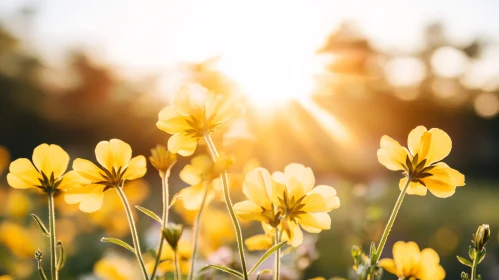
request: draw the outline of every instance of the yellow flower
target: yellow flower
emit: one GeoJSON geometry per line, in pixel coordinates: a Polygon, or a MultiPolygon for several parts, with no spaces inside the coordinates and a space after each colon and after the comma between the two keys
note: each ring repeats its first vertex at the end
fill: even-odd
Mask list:
{"type": "Polygon", "coordinates": [[[139,271],[135,269],[135,266],[133,265],[131,260],[115,255],[109,255],[99,260],[94,266],[93,270],[96,275],[101,279],[106,280],[118,280],[139,279],[140,277],[139,271]]]}
{"type": "Polygon", "coordinates": [[[176,154],[173,154],[168,151],[165,147],[161,145],[157,145],[155,149],[151,149],[151,155],[149,158],[149,160],[154,167],[159,171],[161,172],[165,172],[176,162],[177,158],[176,154]]]}
{"type": "Polygon", "coordinates": [[[330,228],[331,220],[328,212],[340,207],[340,201],[336,194],[336,190],[329,186],[321,185],[314,187],[315,178],[311,169],[299,164],[289,164],[283,172],[276,172],[271,176],[266,169],[258,168],[247,174],[243,186],[243,192],[249,200],[237,203],[233,206],[237,215],[243,219],[262,221],[264,225],[275,227],[284,232],[283,240],[288,240],[289,244],[296,247],[303,242],[303,234],[300,227],[309,232],[316,233],[330,228]]]}
{"type": "MultiPolygon", "coordinates": [[[[0,224],[0,243],[10,250],[12,253],[18,257],[25,258],[33,257],[33,253],[36,249],[36,243],[38,243],[39,235],[33,235],[34,231],[30,228],[24,227],[16,223],[6,220],[0,224]]],[[[39,228],[35,230],[39,232],[39,228]]]]}
{"type": "Polygon", "coordinates": [[[380,260],[379,265],[387,271],[399,277],[405,277],[405,279],[416,280],[414,279],[425,280],[443,280],[445,277],[445,271],[439,263],[440,261],[438,254],[433,249],[429,248],[424,249],[421,251],[416,243],[412,242],[397,241],[393,247],[393,259],[384,259],[380,260]]]}
{"type": "Polygon", "coordinates": [[[158,128],[172,135],[168,141],[168,150],[173,153],[177,153],[183,156],[188,156],[193,154],[196,148],[198,140],[208,134],[214,132],[219,125],[225,122],[242,116],[245,110],[244,106],[231,98],[215,94],[198,85],[183,86],[174,96],[171,105],[163,109],[158,115],[159,119],[156,124],[158,128]]]}
{"type": "Polygon", "coordinates": [[[440,161],[446,157],[450,152],[452,147],[452,142],[448,134],[441,130],[436,128],[428,130],[423,126],[418,126],[409,133],[408,140],[408,149],[404,148],[396,141],[386,135],[381,138],[380,144],[381,148],[377,152],[379,162],[389,169],[395,171],[400,170],[404,171],[405,177],[400,180],[399,185],[401,191],[410,176],[411,181],[407,189],[407,194],[411,194],[425,196],[428,190],[437,197],[444,198],[448,197],[454,194],[456,187],[465,185],[465,180],[464,175],[440,161]]]}
{"type": "MultiPolygon", "coordinates": [[[[192,254],[192,243],[188,240],[184,239],[180,239],[178,245],[178,252],[180,271],[182,275],[187,275],[189,271],[192,254]]],[[[163,274],[167,272],[174,272],[174,252],[170,245],[165,241],[161,255],[160,259],[162,260],[158,267],[159,275],[163,274]]],[[[150,273],[154,265],[154,260],[150,259],[147,263],[147,268],[150,273]]]]}
{"type": "Polygon", "coordinates": [[[79,177],[74,180],[79,182],[79,185],[69,189],[65,195],[65,201],[70,204],[79,203],[79,209],[84,212],[93,212],[101,208],[103,201],[104,191],[110,188],[121,187],[125,180],[132,180],[140,178],[144,176],[147,170],[145,157],[141,155],[132,158],[132,150],[130,145],[118,139],[112,139],[109,141],[102,141],[98,143],[95,149],[96,158],[100,165],[100,167],[88,160],[78,158],[73,161],[73,169],[79,177]]]}
{"type": "Polygon", "coordinates": [[[26,158],[21,158],[14,161],[10,164],[9,171],[7,175],[7,180],[10,186],[17,189],[38,188],[45,192],[54,192],[60,190],[66,191],[68,188],[72,187],[74,174],[71,171],[64,175],[70,159],[68,154],[58,145],[41,144],[34,149],[32,157],[33,163],[26,158]]]}
{"type": "Polygon", "coordinates": [[[247,247],[249,251],[267,250],[271,247],[272,247],[274,239],[272,235],[266,234],[259,234],[250,237],[245,240],[245,244],[247,247]]]}
{"type": "Polygon", "coordinates": [[[231,159],[225,158],[219,159],[215,164],[207,155],[203,154],[195,157],[191,160],[191,164],[186,165],[181,171],[179,175],[183,181],[190,185],[190,186],[183,189],[179,192],[178,198],[182,200],[184,207],[188,210],[198,210],[201,206],[202,201],[206,187],[208,191],[206,202],[207,203],[215,197],[213,185],[217,186],[220,184],[216,182],[222,170],[226,170],[231,163],[231,159]]]}
{"type": "Polygon", "coordinates": [[[13,280],[13,279],[11,276],[7,275],[2,275],[4,276],[0,276],[0,280],[13,280]]]}

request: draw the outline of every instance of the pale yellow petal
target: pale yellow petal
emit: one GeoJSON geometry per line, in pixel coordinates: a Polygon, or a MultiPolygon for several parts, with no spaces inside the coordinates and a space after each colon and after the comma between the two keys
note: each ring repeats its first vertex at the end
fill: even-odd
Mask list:
{"type": "Polygon", "coordinates": [[[323,185],[319,185],[311,190],[305,197],[302,202],[304,205],[301,210],[307,212],[328,212],[332,210],[336,209],[340,207],[340,201],[336,194],[336,190],[329,186],[323,185]]]}
{"type": "Polygon", "coordinates": [[[55,178],[57,178],[64,174],[67,168],[70,159],[69,156],[60,146],[56,145],[41,144],[34,149],[33,156],[33,162],[39,171],[43,172],[49,179],[53,172],[55,178]]]}
{"type": "Polygon", "coordinates": [[[378,161],[387,168],[394,171],[399,170],[404,170],[403,164],[405,164],[407,156],[407,150],[402,147],[399,143],[386,135],[381,138],[380,143],[380,148],[377,152],[378,161]]]}
{"type": "Polygon", "coordinates": [[[249,200],[248,200],[240,202],[236,203],[235,203],[233,207],[238,217],[244,220],[256,220],[264,222],[265,222],[269,220],[263,216],[261,207],[254,202],[249,200]]]}
{"type": "Polygon", "coordinates": [[[290,235],[288,238],[288,244],[294,247],[296,247],[302,244],[303,242],[303,233],[298,224],[297,224],[293,222],[288,222],[289,229],[290,231],[290,235]]]}
{"type": "Polygon", "coordinates": [[[298,216],[298,221],[302,228],[307,231],[313,233],[318,233],[322,231],[322,230],[326,230],[330,229],[331,223],[331,219],[328,213],[322,212],[318,213],[308,213],[302,214],[298,216]]]}
{"type": "Polygon", "coordinates": [[[95,149],[95,152],[97,160],[103,167],[110,171],[111,171],[113,167],[117,171],[120,167],[123,168],[129,162],[132,156],[132,150],[129,144],[121,140],[117,139],[112,139],[109,141],[102,141],[98,143],[95,149]]]}
{"type": "Polygon", "coordinates": [[[29,160],[25,158],[21,158],[10,163],[9,169],[10,174],[7,174],[7,180],[10,186],[14,188],[22,189],[29,188],[40,185],[40,181],[39,181],[42,177],[29,160]]]}
{"type": "MultiPolygon", "coordinates": [[[[427,193],[427,188],[423,185],[417,182],[411,181],[408,188],[406,192],[406,194],[414,195],[425,196],[427,193]]],[[[404,186],[407,181],[407,180],[406,176],[399,181],[399,188],[402,192],[404,186]]]]}
{"type": "Polygon", "coordinates": [[[91,181],[84,178],[84,177],[80,176],[78,172],[74,170],[67,172],[63,177],[61,182],[58,187],[59,190],[66,191],[72,188],[78,187],[82,187],[82,185],[90,184],[92,182],[91,181]]]}
{"type": "Polygon", "coordinates": [[[315,178],[313,172],[310,168],[300,164],[295,163],[291,163],[286,166],[284,171],[284,175],[287,180],[286,183],[288,188],[290,192],[290,196],[294,196],[298,198],[303,196],[313,188],[315,183],[315,178]]]}
{"type": "Polygon", "coordinates": [[[132,180],[137,179],[142,177],[146,174],[147,170],[147,166],[145,157],[141,155],[140,155],[133,158],[129,161],[124,174],[123,173],[123,178],[127,180],[132,180]]]}
{"type": "Polygon", "coordinates": [[[421,259],[420,256],[420,250],[418,246],[415,242],[410,242],[404,243],[406,242],[399,241],[394,244],[393,249],[393,256],[395,264],[397,268],[399,277],[404,276],[412,276],[412,270],[413,272],[415,267],[417,270],[421,259]]]}
{"type": "Polygon", "coordinates": [[[199,170],[196,170],[191,164],[187,165],[180,171],[179,176],[184,182],[190,185],[195,185],[200,183],[202,179],[199,173],[199,170]]]}
{"type": "Polygon", "coordinates": [[[72,166],[74,171],[78,172],[79,175],[92,182],[99,182],[105,180],[103,176],[100,174],[104,174],[104,171],[102,170],[96,165],[90,161],[84,159],[78,158],[73,161],[73,165],[72,166]]]}
{"type": "Polygon", "coordinates": [[[423,154],[425,151],[424,157],[427,161],[426,165],[429,165],[433,163],[441,160],[447,156],[450,152],[452,148],[452,143],[451,139],[447,133],[440,129],[432,128],[422,137],[422,144],[423,154]],[[428,133],[429,136],[426,137],[424,136],[428,133]]]}
{"type": "Polygon", "coordinates": [[[385,259],[381,259],[378,263],[380,267],[381,267],[386,271],[395,275],[397,274],[397,268],[393,259],[390,259],[386,258],[385,259]]]}
{"type": "Polygon", "coordinates": [[[179,198],[182,199],[185,208],[189,210],[198,210],[201,206],[206,186],[207,188],[206,184],[201,183],[196,185],[184,188],[179,193],[179,198]]]}
{"type": "Polygon", "coordinates": [[[440,162],[435,164],[434,168],[429,171],[432,175],[428,177],[422,179],[426,186],[430,191],[434,195],[441,198],[445,198],[451,196],[455,193],[456,185],[457,183],[461,186],[464,185],[464,176],[456,170],[452,169],[445,163],[440,162]]]}
{"type": "Polygon", "coordinates": [[[202,174],[209,170],[213,165],[213,163],[211,159],[208,155],[204,154],[202,154],[195,157],[191,160],[191,164],[197,171],[198,169],[198,174],[202,174]]]}
{"type": "Polygon", "coordinates": [[[260,234],[261,235],[256,235],[248,238],[244,241],[246,246],[250,252],[251,251],[266,250],[273,246],[273,239],[272,237],[268,235],[260,234]]]}
{"type": "Polygon", "coordinates": [[[72,204],[78,203],[85,199],[85,197],[91,193],[96,189],[99,189],[104,187],[102,185],[94,184],[90,184],[83,186],[75,187],[68,189],[64,195],[64,198],[67,204],[72,204]]]}
{"type": "Polygon", "coordinates": [[[182,156],[189,156],[193,154],[196,148],[197,144],[199,138],[188,135],[177,134],[171,136],[168,141],[168,150],[172,153],[177,153],[182,156]]]}
{"type": "Polygon", "coordinates": [[[181,115],[176,111],[174,110],[173,106],[168,106],[162,109],[158,115],[158,121],[156,125],[159,129],[166,132],[170,134],[177,134],[185,132],[187,130],[193,128],[186,122],[187,118],[181,115]]]}
{"type": "Polygon", "coordinates": [[[266,169],[262,168],[257,168],[246,175],[245,180],[243,184],[243,192],[247,198],[254,202],[258,205],[268,210],[271,209],[271,204],[272,184],[272,178],[270,174],[266,169]]]}
{"type": "Polygon", "coordinates": [[[174,109],[179,113],[184,116],[193,116],[197,118],[201,118],[203,113],[204,113],[204,109],[208,92],[204,87],[194,84],[182,86],[179,91],[175,94],[172,102],[174,109]]]}
{"type": "Polygon", "coordinates": [[[423,134],[427,131],[426,127],[422,126],[418,126],[409,133],[408,140],[408,148],[412,155],[415,156],[415,154],[420,153],[421,143],[421,138],[423,134]]]}
{"type": "Polygon", "coordinates": [[[243,104],[239,102],[234,98],[219,94],[209,94],[206,103],[206,113],[207,119],[211,120],[213,124],[218,124],[223,123],[230,120],[238,118],[243,116],[245,112],[245,108],[243,104]]]}
{"type": "Polygon", "coordinates": [[[421,251],[421,259],[420,268],[419,272],[417,276],[419,279],[426,280],[443,280],[445,277],[445,272],[439,263],[440,259],[438,255],[434,250],[430,248],[426,248],[421,251]]]}
{"type": "Polygon", "coordinates": [[[90,193],[81,201],[79,205],[79,209],[84,212],[89,213],[94,212],[100,209],[103,203],[103,199],[104,195],[103,191],[105,187],[106,186],[101,186],[96,188],[90,193]]]}

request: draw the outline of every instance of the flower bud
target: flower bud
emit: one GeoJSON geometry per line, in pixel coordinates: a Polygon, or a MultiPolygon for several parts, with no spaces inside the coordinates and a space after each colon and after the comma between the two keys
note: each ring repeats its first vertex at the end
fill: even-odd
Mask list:
{"type": "Polygon", "coordinates": [[[176,250],[183,231],[183,225],[179,224],[170,223],[163,229],[162,233],[164,237],[168,243],[172,248],[174,251],[176,250]]]}
{"type": "Polygon", "coordinates": [[[480,251],[482,250],[490,237],[490,228],[488,224],[484,224],[481,226],[479,226],[476,232],[473,236],[473,242],[477,250],[480,251]]]}
{"type": "Polygon", "coordinates": [[[157,145],[156,148],[151,149],[151,155],[149,158],[149,160],[154,167],[159,171],[161,172],[165,172],[176,162],[177,158],[176,154],[173,154],[168,151],[166,147],[161,145],[157,145]]]}

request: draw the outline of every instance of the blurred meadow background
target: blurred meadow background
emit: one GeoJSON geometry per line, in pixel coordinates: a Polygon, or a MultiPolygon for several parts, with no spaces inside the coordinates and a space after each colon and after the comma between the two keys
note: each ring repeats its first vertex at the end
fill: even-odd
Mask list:
{"type": "MultiPolygon", "coordinates": [[[[217,93],[237,95],[245,100],[247,111],[245,118],[218,135],[226,153],[235,155],[238,170],[260,165],[272,171],[281,170],[292,161],[313,168],[318,183],[336,187],[342,206],[331,213],[332,229],[313,236],[286,258],[282,273],[291,279],[340,276],[347,277],[352,266],[351,247],[357,243],[367,249],[371,240],[378,241],[398,194],[398,179],[403,176],[389,171],[377,162],[376,153],[381,135],[389,135],[405,145],[408,132],[418,125],[441,128],[452,137],[453,149],[446,162],[466,175],[466,185],[449,198],[407,196],[388,241],[383,257],[391,257],[391,246],[397,241],[416,241],[421,248],[431,247],[437,251],[449,279],[459,279],[460,272],[467,269],[456,260],[456,255],[466,255],[471,236],[482,222],[490,224],[492,233],[487,256],[478,269],[484,280],[499,280],[499,28],[497,16],[499,2],[486,0],[354,1],[240,1],[2,0],[0,4],[0,275],[9,274],[15,279],[36,279],[34,253],[38,247],[48,252],[46,241],[29,214],[34,213],[46,218],[46,198],[34,192],[16,190],[8,186],[5,178],[10,160],[22,157],[30,158],[34,147],[44,142],[61,145],[72,156],[94,159],[94,146],[100,141],[118,138],[131,144],[135,155],[149,155],[149,149],[159,144],[166,144],[167,136],[156,128],[157,115],[183,83],[196,82],[217,93]]],[[[88,215],[58,198],[57,204],[58,236],[66,245],[68,260],[60,279],[134,279],[134,256],[119,248],[99,241],[102,236],[130,238],[125,214],[115,193],[107,193],[106,203],[100,211],[88,215]]],[[[201,255],[204,260],[223,259],[229,262],[238,258],[231,250],[234,238],[229,216],[222,203],[217,202],[204,213],[207,220],[201,227],[201,255]]],[[[159,213],[161,208],[161,180],[150,164],[147,176],[124,187],[133,205],[145,205],[159,213]]],[[[144,249],[156,247],[158,226],[146,216],[136,212],[144,249]]],[[[181,158],[173,170],[170,185],[173,193],[186,186],[177,174],[190,159],[181,158]]],[[[171,220],[191,224],[193,215],[175,204],[171,220]]],[[[258,223],[244,223],[244,233],[247,237],[262,231],[258,223]]],[[[235,174],[232,183],[234,202],[241,201],[240,180],[235,174]]],[[[396,279],[388,273],[384,279],[396,279]]]]}

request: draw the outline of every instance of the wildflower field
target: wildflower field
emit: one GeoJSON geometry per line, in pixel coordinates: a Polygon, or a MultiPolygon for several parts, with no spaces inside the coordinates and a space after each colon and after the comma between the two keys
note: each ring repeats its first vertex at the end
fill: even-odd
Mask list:
{"type": "Polygon", "coordinates": [[[335,1],[251,3],[222,1],[172,1],[148,3],[111,1],[104,4],[49,1],[40,5],[0,2],[0,280],[20,279],[65,280],[249,279],[324,280],[492,280],[499,279],[499,120],[499,47],[493,34],[486,40],[476,34],[490,31],[495,16],[476,7],[469,10],[483,16],[481,24],[470,20],[466,9],[439,3],[367,4],[374,12],[367,15],[355,6],[335,1]],[[442,21],[419,22],[412,15],[426,16],[436,9],[442,21]],[[471,33],[453,28],[455,14],[460,16],[471,33]],[[393,26],[379,33],[375,19],[393,26]],[[390,42],[411,28],[420,31],[390,42]],[[327,9],[343,7],[332,14],[339,19],[331,21],[327,9]],[[90,24],[83,16],[94,18],[90,24]]]}

